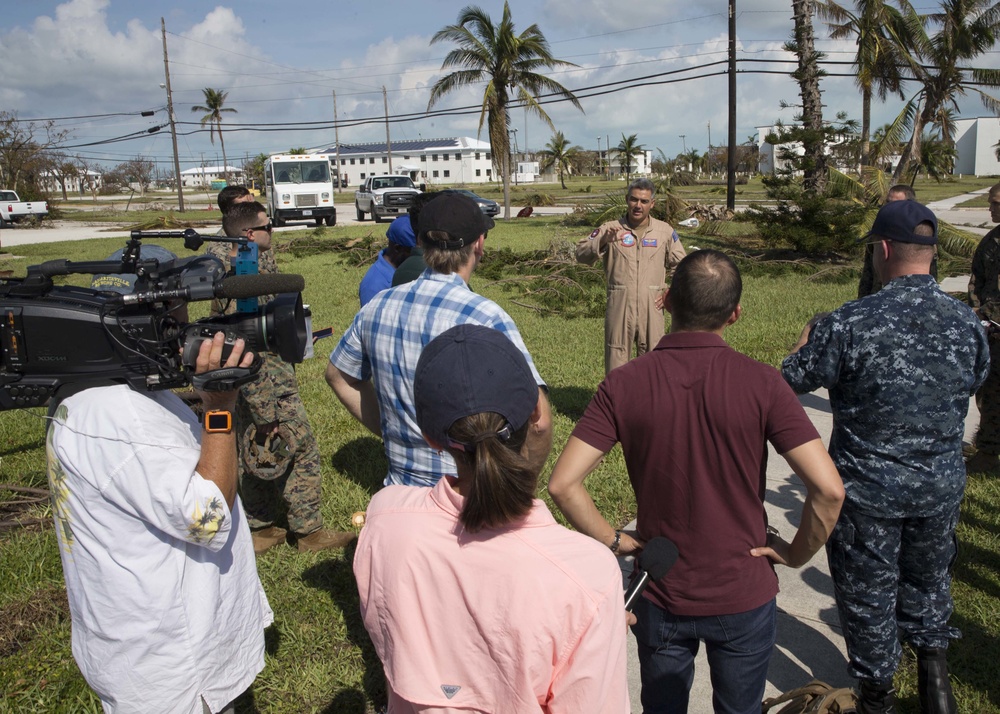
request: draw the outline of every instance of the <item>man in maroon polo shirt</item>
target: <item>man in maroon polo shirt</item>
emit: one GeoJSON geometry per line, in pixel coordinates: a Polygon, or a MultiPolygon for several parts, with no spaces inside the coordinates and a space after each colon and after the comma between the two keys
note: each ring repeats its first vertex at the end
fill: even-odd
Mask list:
{"type": "Polygon", "coordinates": [[[742,282],[737,266],[722,252],[702,249],[685,257],[677,267],[664,303],[672,318],[671,330],[652,351],[609,373],[571,436],[550,477],[549,493],[571,523],[579,530],[608,545],[615,554],[635,553],[653,536],[667,536],[678,546],[679,559],[664,579],[648,586],[635,609],[644,713],[686,712],[699,642],[705,641],[712,681],[715,712],[759,712],[775,633],[777,579],[772,563],[801,568],[825,542],[837,520],[844,495],[841,479],[816,431],[798,401],[777,370],[734,351],[722,338],[723,330],[740,319],[742,282]],[[638,508],[636,537],[616,529],[600,515],[583,482],[614,443],[621,443],[638,508]],[[768,528],[765,509],[767,442],[771,443],[807,487],[800,526],[790,544],[768,528]]]}

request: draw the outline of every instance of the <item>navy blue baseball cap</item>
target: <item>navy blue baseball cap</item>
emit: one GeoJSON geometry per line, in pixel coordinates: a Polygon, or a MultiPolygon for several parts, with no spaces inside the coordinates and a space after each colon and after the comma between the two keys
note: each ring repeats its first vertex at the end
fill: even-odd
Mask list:
{"type": "Polygon", "coordinates": [[[881,207],[865,240],[869,242],[880,240],[889,240],[905,243],[932,245],[938,242],[938,224],[934,213],[924,205],[912,200],[891,201],[881,207]],[[930,223],[934,229],[931,235],[920,235],[915,232],[917,226],[925,222],[930,223]]]}
{"type": "Polygon", "coordinates": [[[432,340],[422,351],[415,371],[414,388],[416,419],[421,431],[436,443],[465,451],[473,450],[472,445],[455,442],[448,433],[453,424],[463,417],[486,412],[499,413],[507,422],[497,435],[504,442],[527,423],[539,400],[539,388],[525,357],[506,335],[497,330],[480,325],[462,324],[451,328],[432,340]]]}
{"type": "MultiPolygon", "coordinates": [[[[96,290],[114,292],[125,295],[133,293],[138,276],[134,274],[120,273],[112,274],[95,274],[92,279],[91,288],[96,290]]],[[[178,259],[176,255],[159,245],[141,245],[140,252],[140,260],[157,260],[161,263],[178,259]]],[[[121,261],[125,249],[120,249],[107,258],[108,261],[121,261]]]]}

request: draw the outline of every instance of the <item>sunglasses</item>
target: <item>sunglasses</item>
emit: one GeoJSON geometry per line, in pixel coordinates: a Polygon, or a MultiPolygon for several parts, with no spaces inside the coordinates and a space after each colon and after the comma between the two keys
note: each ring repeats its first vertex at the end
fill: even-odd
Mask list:
{"type": "Polygon", "coordinates": [[[265,225],[246,229],[252,231],[265,231],[269,233],[273,233],[273,224],[269,222],[265,225]]]}

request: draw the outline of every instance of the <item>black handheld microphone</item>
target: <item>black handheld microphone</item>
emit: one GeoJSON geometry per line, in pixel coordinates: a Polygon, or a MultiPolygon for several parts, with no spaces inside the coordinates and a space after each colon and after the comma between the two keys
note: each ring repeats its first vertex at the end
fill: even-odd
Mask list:
{"type": "Polygon", "coordinates": [[[636,600],[651,580],[658,580],[666,575],[676,561],[679,555],[677,547],[669,538],[658,536],[649,540],[645,545],[638,558],[639,572],[631,581],[628,588],[625,592],[625,610],[631,611],[636,600]]]}

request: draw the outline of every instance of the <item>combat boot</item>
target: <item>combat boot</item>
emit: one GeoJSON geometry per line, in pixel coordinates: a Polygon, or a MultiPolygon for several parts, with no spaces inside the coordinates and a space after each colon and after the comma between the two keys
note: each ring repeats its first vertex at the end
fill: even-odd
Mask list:
{"type": "Polygon", "coordinates": [[[326,530],[322,528],[303,536],[297,536],[296,541],[297,547],[300,552],[319,551],[329,549],[343,548],[356,539],[356,534],[352,532],[337,532],[326,530]]]}
{"type": "Polygon", "coordinates": [[[896,714],[895,701],[895,693],[891,680],[882,682],[873,680],[861,679],[859,683],[859,693],[857,709],[857,714],[896,714]]]}
{"type": "Polygon", "coordinates": [[[949,679],[947,665],[947,648],[918,648],[917,653],[918,679],[918,690],[921,713],[926,714],[955,714],[957,710],[957,705],[949,679]]]}
{"type": "Polygon", "coordinates": [[[981,473],[991,475],[1000,475],[1000,459],[997,455],[979,449],[972,457],[967,459],[966,464],[967,473],[981,473]]]}
{"type": "Polygon", "coordinates": [[[286,542],[287,534],[286,529],[274,526],[271,526],[257,530],[251,532],[254,551],[255,555],[260,555],[275,546],[286,542]]]}

